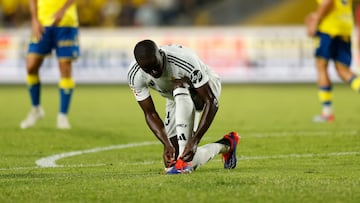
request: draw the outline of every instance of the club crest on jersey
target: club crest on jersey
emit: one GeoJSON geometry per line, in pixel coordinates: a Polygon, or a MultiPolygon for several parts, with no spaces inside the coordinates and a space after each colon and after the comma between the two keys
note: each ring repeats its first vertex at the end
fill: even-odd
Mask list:
{"type": "Polygon", "coordinates": [[[203,77],[201,72],[198,70],[194,70],[196,71],[192,72],[191,77],[191,82],[194,84],[196,84],[202,81],[203,77]]]}

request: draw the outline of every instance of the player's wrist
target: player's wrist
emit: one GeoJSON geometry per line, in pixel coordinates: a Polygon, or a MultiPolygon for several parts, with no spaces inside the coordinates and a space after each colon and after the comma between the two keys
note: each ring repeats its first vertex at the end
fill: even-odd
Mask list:
{"type": "Polygon", "coordinates": [[[173,147],[171,143],[168,141],[164,141],[162,142],[164,147],[165,148],[169,148],[173,147]]]}

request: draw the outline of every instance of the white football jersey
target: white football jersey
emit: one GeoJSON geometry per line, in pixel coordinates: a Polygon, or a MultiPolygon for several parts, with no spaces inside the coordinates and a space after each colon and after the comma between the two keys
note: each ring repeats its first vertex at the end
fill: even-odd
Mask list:
{"type": "Polygon", "coordinates": [[[220,81],[219,77],[216,73],[200,60],[198,56],[191,50],[180,45],[168,45],[159,47],[165,54],[165,68],[160,78],[154,78],[142,70],[136,61],[132,62],[129,67],[128,74],[128,82],[131,89],[132,89],[137,101],[142,101],[150,96],[149,87],[160,93],[164,97],[171,99],[173,99],[172,90],[173,92],[173,79],[181,79],[186,77],[190,79],[193,87],[197,89],[209,81],[210,87],[217,86],[216,84],[210,84],[214,81],[220,81]]]}

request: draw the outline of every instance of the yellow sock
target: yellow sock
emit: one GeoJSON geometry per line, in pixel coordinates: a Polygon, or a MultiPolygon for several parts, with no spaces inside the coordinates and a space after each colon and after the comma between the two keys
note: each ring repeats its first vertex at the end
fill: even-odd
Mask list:
{"type": "Polygon", "coordinates": [[[318,93],[319,101],[321,102],[322,106],[322,114],[327,115],[333,114],[332,113],[332,102],[333,98],[332,87],[330,86],[322,86],[321,88],[320,86],[318,93]]]}
{"type": "Polygon", "coordinates": [[[332,88],[330,87],[320,87],[319,92],[318,90],[318,95],[319,99],[322,104],[327,103],[332,103],[333,96],[332,92],[332,88]]]}
{"type": "Polygon", "coordinates": [[[38,106],[40,105],[40,101],[41,87],[40,80],[38,75],[34,75],[30,74],[26,76],[26,83],[28,87],[28,90],[30,94],[30,97],[31,101],[33,107],[38,106]]]}
{"type": "Polygon", "coordinates": [[[60,113],[65,114],[67,114],[69,110],[71,97],[73,92],[74,86],[75,88],[75,83],[73,79],[71,78],[61,78],[60,83],[59,81],[60,99],[60,113]]]}
{"type": "Polygon", "coordinates": [[[38,75],[34,75],[30,74],[26,76],[26,84],[30,86],[37,84],[40,82],[39,76],[38,75]]]}
{"type": "Polygon", "coordinates": [[[75,87],[75,83],[73,79],[71,78],[61,78],[61,79],[59,83],[59,87],[62,89],[73,89],[75,87]]]}

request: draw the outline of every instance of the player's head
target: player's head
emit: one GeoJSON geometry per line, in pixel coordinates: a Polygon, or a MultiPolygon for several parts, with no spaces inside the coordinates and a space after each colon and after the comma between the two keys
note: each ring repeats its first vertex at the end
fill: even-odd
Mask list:
{"type": "Polygon", "coordinates": [[[164,54],[157,46],[152,40],[145,40],[138,42],[135,46],[134,50],[134,54],[135,58],[141,69],[152,76],[152,77],[157,78],[161,77],[163,71],[164,63],[164,54]]]}

